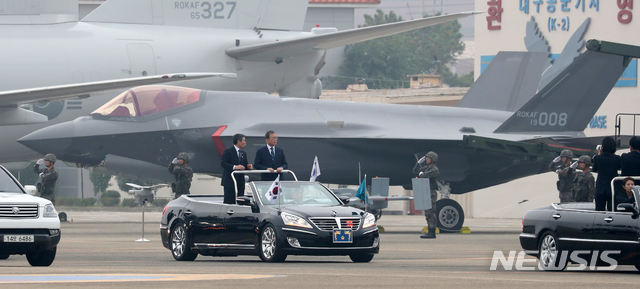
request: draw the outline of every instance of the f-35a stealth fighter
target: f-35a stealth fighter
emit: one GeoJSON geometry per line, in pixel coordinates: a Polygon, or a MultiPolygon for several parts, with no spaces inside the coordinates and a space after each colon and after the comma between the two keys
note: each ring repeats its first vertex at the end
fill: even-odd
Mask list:
{"type": "MultiPolygon", "coordinates": [[[[315,155],[322,166],[321,182],[341,184],[359,184],[358,169],[367,175],[390,177],[390,184],[410,187],[416,157],[433,150],[439,154],[440,179],[450,183],[451,193],[460,194],[546,171],[547,164],[564,148],[572,148],[577,155],[592,153],[595,141],[585,137],[583,130],[617,81],[631,58],[640,56],[640,47],[592,40],[587,44],[588,50],[516,112],[471,108],[340,102],[310,99],[281,98],[263,93],[209,91],[160,85],[137,87],[124,92],[88,116],[42,129],[21,138],[19,142],[41,153],[54,153],[62,160],[87,166],[103,167],[110,171],[169,181],[173,178],[164,167],[180,152],[185,151],[192,155],[190,165],[195,172],[221,176],[220,155],[230,145],[233,134],[241,133],[247,136],[246,153],[252,161],[257,149],[265,145],[264,133],[273,129],[279,137],[278,146],[284,150],[291,169],[302,175],[309,175],[315,155]]],[[[487,93],[487,100],[500,102],[487,93]]]]}

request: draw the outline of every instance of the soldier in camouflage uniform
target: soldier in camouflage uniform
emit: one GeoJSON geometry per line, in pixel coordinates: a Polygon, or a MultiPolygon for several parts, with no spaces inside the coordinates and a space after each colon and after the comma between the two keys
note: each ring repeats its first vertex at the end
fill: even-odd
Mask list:
{"type": "Polygon", "coordinates": [[[171,184],[172,190],[175,194],[175,199],[179,198],[182,195],[188,195],[192,180],[193,176],[193,171],[188,165],[190,158],[189,154],[185,152],[181,152],[168,166],[168,171],[175,175],[175,182],[171,184]]]}
{"type": "Polygon", "coordinates": [[[593,202],[595,195],[595,179],[590,171],[591,159],[588,155],[584,155],[579,158],[578,163],[578,167],[583,173],[576,173],[573,182],[573,186],[572,190],[574,201],[579,202],[593,202]]]}
{"type": "Polygon", "coordinates": [[[432,208],[425,211],[425,216],[428,226],[428,233],[420,236],[422,238],[436,238],[435,234],[437,223],[436,209],[437,193],[437,179],[439,175],[439,170],[436,165],[439,156],[434,152],[430,151],[416,163],[412,171],[417,174],[421,178],[428,178],[430,184],[431,200],[432,208]]]}
{"type": "Polygon", "coordinates": [[[39,173],[39,180],[37,186],[37,190],[40,194],[40,197],[50,200],[55,206],[55,196],[54,192],[55,184],[58,178],[58,174],[54,167],[54,165],[57,160],[56,156],[50,153],[45,155],[43,159],[39,159],[36,163],[33,168],[35,173],[39,173]],[[45,168],[41,170],[40,166],[45,166],[45,168]]]}
{"type": "Polygon", "coordinates": [[[573,159],[573,154],[571,150],[566,149],[561,152],[560,156],[555,158],[549,167],[550,170],[556,172],[558,175],[557,189],[559,190],[559,194],[560,202],[564,203],[574,201],[573,198],[572,188],[573,186],[573,180],[575,173],[575,169],[578,165],[578,161],[571,164],[572,157],[573,159]]]}

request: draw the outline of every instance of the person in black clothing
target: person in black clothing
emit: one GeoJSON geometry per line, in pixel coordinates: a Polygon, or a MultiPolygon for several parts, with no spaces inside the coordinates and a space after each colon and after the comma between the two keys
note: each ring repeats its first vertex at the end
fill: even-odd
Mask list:
{"type": "Polygon", "coordinates": [[[622,183],[623,185],[623,192],[616,194],[615,199],[616,208],[619,203],[635,203],[635,198],[633,193],[631,189],[635,186],[635,182],[633,178],[629,177],[624,179],[622,183]]]}
{"type": "Polygon", "coordinates": [[[221,185],[224,187],[224,197],[223,202],[226,204],[235,204],[237,196],[243,196],[245,188],[245,183],[244,174],[234,174],[237,185],[237,195],[236,194],[236,189],[230,172],[237,171],[252,170],[253,168],[252,164],[249,164],[246,152],[243,150],[246,145],[245,135],[237,133],[233,137],[233,146],[224,150],[221,159],[221,165],[223,169],[223,173],[221,185]]]}
{"type": "Polygon", "coordinates": [[[614,139],[611,137],[605,137],[602,141],[602,146],[597,155],[592,160],[593,165],[592,167],[592,171],[597,173],[595,200],[597,211],[604,211],[606,206],[608,212],[612,210],[612,202],[611,180],[618,175],[618,171],[621,165],[620,156],[615,154],[616,146],[614,139]]]}
{"type": "Polygon", "coordinates": [[[633,136],[629,141],[630,151],[629,153],[625,153],[621,155],[621,176],[640,176],[640,138],[633,136]]]}

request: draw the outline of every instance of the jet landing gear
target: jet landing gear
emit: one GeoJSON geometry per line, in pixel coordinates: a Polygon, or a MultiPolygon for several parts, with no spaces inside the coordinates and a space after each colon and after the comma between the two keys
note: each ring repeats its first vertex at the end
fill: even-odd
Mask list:
{"type": "Polygon", "coordinates": [[[456,232],[460,231],[464,222],[464,213],[462,207],[455,201],[451,199],[442,199],[437,201],[436,206],[437,210],[436,214],[438,222],[437,227],[442,231],[447,231],[456,232]]]}
{"type": "Polygon", "coordinates": [[[441,195],[441,199],[436,202],[436,207],[437,211],[436,214],[438,222],[437,226],[441,231],[448,232],[459,232],[462,228],[464,221],[464,212],[461,206],[454,200],[450,199],[450,188],[448,182],[442,182],[438,181],[438,190],[441,195]]]}

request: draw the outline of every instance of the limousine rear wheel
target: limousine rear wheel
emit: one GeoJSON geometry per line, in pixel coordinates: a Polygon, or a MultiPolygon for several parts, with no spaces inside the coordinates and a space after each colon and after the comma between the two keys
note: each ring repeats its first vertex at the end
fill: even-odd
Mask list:
{"type": "Polygon", "coordinates": [[[198,254],[191,251],[191,239],[187,231],[186,224],[182,222],[178,222],[173,228],[171,232],[171,249],[172,255],[176,261],[191,261],[195,260],[198,254]]]}
{"type": "Polygon", "coordinates": [[[562,252],[559,245],[557,236],[552,232],[544,232],[541,239],[540,239],[538,256],[541,268],[546,271],[560,271],[564,270],[567,264],[566,260],[567,256],[562,256],[562,252]]]}
{"type": "Polygon", "coordinates": [[[275,228],[272,224],[267,224],[263,229],[259,239],[260,243],[259,245],[260,251],[260,257],[263,261],[268,262],[281,262],[286,259],[287,255],[283,253],[278,240],[275,228]]]}

